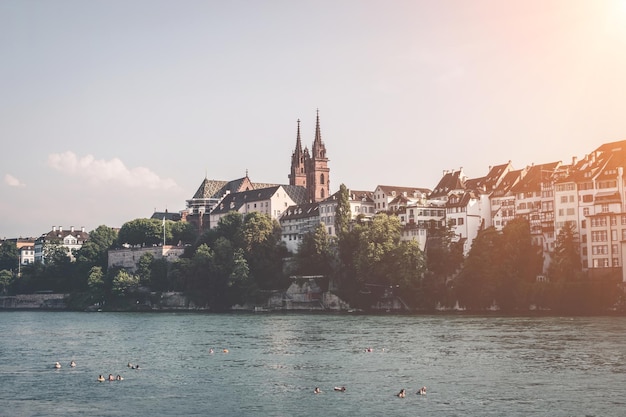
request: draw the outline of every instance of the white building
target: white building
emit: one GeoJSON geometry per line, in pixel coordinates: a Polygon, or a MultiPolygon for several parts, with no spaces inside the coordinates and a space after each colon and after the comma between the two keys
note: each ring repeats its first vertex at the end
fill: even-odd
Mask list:
{"type": "Polygon", "coordinates": [[[34,260],[45,263],[46,250],[48,245],[59,245],[67,250],[67,254],[73,261],[75,260],[74,255],[89,238],[89,234],[83,226],[80,230],[74,228],[72,225],[69,230],[64,230],[62,226],[57,227],[53,226],[51,231],[36,239],[34,246],[34,260]]]}

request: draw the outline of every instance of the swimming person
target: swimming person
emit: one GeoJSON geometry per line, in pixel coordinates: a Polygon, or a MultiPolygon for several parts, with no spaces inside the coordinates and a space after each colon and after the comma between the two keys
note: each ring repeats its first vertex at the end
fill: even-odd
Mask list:
{"type": "Polygon", "coordinates": [[[71,361],[69,366],[72,367],[76,367],[76,365],[75,361],[71,360],[73,361],[71,361]]]}
{"type": "Polygon", "coordinates": [[[321,391],[319,387],[317,387],[314,389],[314,393],[317,394],[321,393],[321,391]]]}
{"type": "Polygon", "coordinates": [[[420,388],[417,393],[419,395],[426,395],[426,386],[424,386],[420,388]]]}
{"type": "Polygon", "coordinates": [[[61,368],[61,364],[59,362],[55,362],[54,367],[54,368],[59,369],[61,368]]]}
{"type": "Polygon", "coordinates": [[[395,395],[400,398],[405,398],[406,394],[406,393],[405,389],[401,389],[399,393],[395,395]]]}
{"type": "Polygon", "coordinates": [[[98,378],[98,382],[103,382],[105,381],[105,377],[104,379],[103,375],[100,374],[98,378]]]}

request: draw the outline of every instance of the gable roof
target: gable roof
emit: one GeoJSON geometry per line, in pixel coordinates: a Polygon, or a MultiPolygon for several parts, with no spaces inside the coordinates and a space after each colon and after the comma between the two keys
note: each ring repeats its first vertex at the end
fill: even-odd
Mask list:
{"type": "Polygon", "coordinates": [[[406,194],[407,197],[413,197],[417,198],[428,195],[432,191],[426,188],[412,187],[389,186],[385,185],[379,185],[375,188],[378,190],[379,189],[389,196],[394,196],[406,194]]]}
{"type": "Polygon", "coordinates": [[[428,198],[433,198],[445,196],[452,190],[464,190],[466,177],[463,175],[461,170],[455,171],[446,171],[441,179],[428,198]]]}
{"type": "Polygon", "coordinates": [[[258,189],[276,186],[276,184],[252,183],[247,176],[241,178],[229,181],[215,180],[204,179],[196,192],[192,198],[195,199],[219,199],[228,193],[235,193],[245,191],[252,189],[258,189]]]}
{"type": "Polygon", "coordinates": [[[211,214],[215,214],[226,213],[232,211],[239,211],[244,204],[268,200],[282,187],[280,186],[273,186],[273,187],[251,190],[235,193],[227,194],[217,206],[212,210],[211,214]]]}
{"type": "Polygon", "coordinates": [[[536,192],[541,191],[541,183],[550,180],[555,170],[560,166],[561,162],[559,161],[549,163],[530,166],[527,170],[526,175],[510,190],[515,193],[528,192],[536,192]]]}
{"type": "Polygon", "coordinates": [[[297,185],[282,185],[282,187],[292,200],[297,204],[302,204],[307,202],[307,191],[306,187],[297,185]]]}
{"type": "Polygon", "coordinates": [[[507,194],[521,179],[525,171],[521,169],[519,170],[513,170],[508,172],[492,193],[492,197],[501,197],[507,194]]]}

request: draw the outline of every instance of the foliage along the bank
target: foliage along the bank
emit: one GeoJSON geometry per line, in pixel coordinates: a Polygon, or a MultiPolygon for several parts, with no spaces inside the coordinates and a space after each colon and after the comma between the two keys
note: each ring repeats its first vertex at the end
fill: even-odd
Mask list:
{"type": "Polygon", "coordinates": [[[18,252],[10,242],[0,246],[0,291],[7,293],[30,293],[38,291],[69,292],[76,307],[96,303],[114,308],[126,308],[138,302],[140,306],[155,292],[178,291],[186,293],[196,304],[217,311],[226,310],[237,304],[261,304],[270,291],[285,290],[290,283],[288,275],[324,275],[333,283],[330,289],[355,308],[368,309],[383,297],[396,297],[413,310],[431,311],[437,308],[461,308],[473,311],[483,311],[496,308],[502,311],[527,311],[531,308],[567,312],[601,312],[623,303],[623,293],[616,282],[585,280],[580,261],[577,236],[571,225],[566,224],[558,235],[545,280],[538,280],[544,261],[539,247],[533,246],[528,221],[516,219],[508,223],[501,233],[492,227],[480,230],[467,257],[463,257],[462,248],[449,225],[430,225],[425,251],[415,241],[401,241],[402,225],[394,213],[379,213],[367,220],[361,217],[351,222],[347,187],[341,185],[335,219],[336,237],[330,236],[324,224],[320,224],[303,236],[297,253],[284,265],[289,255],[281,239],[279,223],[268,216],[255,212],[244,215],[233,212],[222,218],[217,226],[200,236],[191,224],[151,219],[135,219],[124,224],[118,232],[106,226],[100,226],[90,233],[90,240],[74,254],[77,262],[71,262],[66,251],[57,245],[46,245],[46,262],[24,266],[18,279],[12,263],[18,252]],[[107,251],[111,248],[133,245],[145,246],[162,243],[164,238],[167,244],[186,244],[187,248],[182,258],[173,263],[147,254],[141,257],[134,274],[119,268],[107,268],[107,251]]]}

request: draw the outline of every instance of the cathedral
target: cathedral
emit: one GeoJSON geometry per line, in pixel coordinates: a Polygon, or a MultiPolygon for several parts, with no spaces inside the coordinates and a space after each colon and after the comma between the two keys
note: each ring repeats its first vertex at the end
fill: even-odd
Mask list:
{"type": "MultiPolygon", "coordinates": [[[[326,149],[321,137],[319,114],[318,110],[316,117],[315,138],[310,152],[308,148],[302,148],[300,129],[300,119],[297,123],[297,131],[296,146],[291,158],[291,166],[288,185],[261,183],[252,182],[248,176],[247,170],[245,177],[230,181],[212,180],[205,178],[192,198],[186,201],[188,207],[181,212],[181,220],[192,223],[200,230],[207,230],[216,225],[219,218],[219,213],[231,210],[246,212],[262,206],[267,207],[273,201],[255,201],[261,198],[261,190],[274,190],[281,186],[288,198],[282,207],[271,211],[273,217],[278,218],[288,205],[297,205],[322,201],[330,196],[328,159],[326,155],[326,149]],[[258,191],[251,194],[253,190],[258,191]]],[[[159,213],[152,216],[159,219],[164,217],[164,213],[159,213]]]]}
{"type": "Polygon", "coordinates": [[[311,152],[306,148],[302,149],[300,129],[300,120],[298,120],[297,130],[296,147],[292,154],[291,163],[291,168],[289,176],[289,184],[292,185],[305,187],[307,191],[307,198],[309,202],[318,202],[330,197],[328,157],[326,155],[326,149],[321,137],[319,114],[319,109],[316,116],[316,124],[314,141],[312,147],[311,152]]]}

